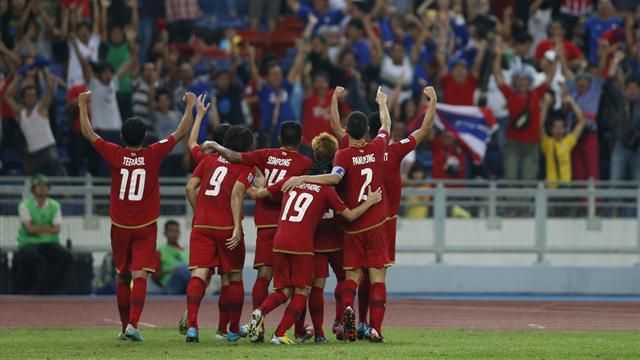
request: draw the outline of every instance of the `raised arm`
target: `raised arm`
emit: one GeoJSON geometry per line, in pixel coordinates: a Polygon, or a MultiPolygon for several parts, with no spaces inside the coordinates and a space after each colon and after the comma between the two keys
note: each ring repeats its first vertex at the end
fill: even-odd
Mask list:
{"type": "Polygon", "coordinates": [[[203,152],[210,150],[219,154],[224,158],[231,163],[243,163],[241,153],[235,151],[227,148],[221,145],[214,141],[206,141],[200,146],[203,152]]]}
{"type": "Polygon", "coordinates": [[[372,26],[369,16],[362,17],[362,19],[365,31],[368,38],[371,44],[372,61],[372,65],[379,66],[384,56],[384,51],[381,40],[375,33],[372,26]]]}
{"type": "Polygon", "coordinates": [[[49,109],[51,103],[53,98],[53,94],[57,86],[57,82],[53,75],[47,72],[45,73],[46,81],[46,88],[43,96],[39,104],[37,111],[44,117],[48,117],[49,109]]]}
{"type": "Polygon", "coordinates": [[[176,143],[180,141],[185,137],[186,137],[193,124],[193,120],[192,111],[197,99],[195,95],[191,92],[186,92],[182,99],[186,104],[184,112],[180,122],[176,130],[171,134],[175,139],[176,143]]]}
{"type": "Polygon", "coordinates": [[[217,108],[217,100],[215,96],[214,95],[211,99],[209,115],[209,124],[214,128],[218,127],[221,123],[221,121],[217,108]]]}
{"type": "Polygon", "coordinates": [[[342,177],[337,174],[332,173],[330,174],[314,175],[310,175],[296,176],[289,178],[282,187],[282,191],[286,193],[299,185],[303,183],[310,183],[324,185],[337,185],[341,181],[342,177]]]}
{"type": "Polygon", "coordinates": [[[338,141],[342,141],[343,138],[346,134],[345,130],[342,128],[339,109],[339,100],[344,96],[345,92],[345,87],[339,86],[335,88],[331,101],[330,116],[330,123],[332,130],[334,134],[338,139],[338,141]]]}
{"type": "Polygon", "coordinates": [[[134,29],[138,29],[139,27],[139,16],[138,11],[137,0],[128,0],[128,5],[131,11],[131,22],[130,26],[134,29]]]}
{"type": "Polygon", "coordinates": [[[287,75],[287,80],[291,85],[298,81],[302,73],[307,53],[308,46],[302,41],[297,41],[297,52],[294,61],[293,65],[289,71],[287,75]]]}
{"type": "Polygon", "coordinates": [[[287,4],[290,9],[293,13],[297,15],[300,9],[300,5],[298,0],[287,0],[287,4]]]}
{"type": "Polygon", "coordinates": [[[80,119],[81,132],[84,137],[94,146],[96,140],[100,138],[100,136],[96,134],[89,120],[88,111],[89,102],[91,97],[91,91],[87,91],[80,94],[78,98],[79,113],[80,119]]]}
{"type": "Polygon", "coordinates": [[[195,210],[196,206],[197,196],[197,192],[201,182],[201,179],[197,177],[191,177],[188,182],[185,188],[187,198],[193,210],[195,210]]]}
{"type": "Polygon", "coordinates": [[[105,42],[109,42],[108,25],[108,10],[111,5],[111,0],[100,0],[100,4],[103,6],[98,6],[98,0],[93,0],[93,12],[94,16],[93,29],[93,34],[100,34],[101,40],[105,42]]]}
{"type": "Polygon", "coordinates": [[[429,107],[426,112],[422,123],[420,127],[410,135],[416,140],[416,144],[420,143],[426,138],[434,124],[435,120],[437,101],[437,95],[435,89],[430,86],[424,89],[423,93],[427,98],[429,102],[429,107]]]}
{"type": "Polygon", "coordinates": [[[495,44],[494,58],[493,67],[493,74],[495,78],[497,85],[501,86],[505,83],[502,74],[502,61],[504,53],[504,50],[502,42],[500,38],[497,38],[495,44]]]}
{"type": "Polygon", "coordinates": [[[5,57],[8,63],[10,69],[14,69],[18,67],[19,66],[21,61],[17,54],[12,51],[6,47],[4,43],[0,39],[0,55],[5,57]]]}
{"type": "Polygon", "coordinates": [[[20,121],[20,114],[23,107],[15,101],[15,97],[17,89],[19,78],[19,74],[18,76],[17,72],[12,81],[9,85],[4,94],[4,100],[9,106],[14,115],[16,120],[20,121]]]}
{"type": "Polygon", "coordinates": [[[341,212],[339,214],[343,217],[348,221],[351,222],[357,219],[362,215],[372,206],[382,200],[382,192],[380,188],[379,188],[374,192],[371,191],[371,187],[369,185],[368,189],[367,200],[352,210],[348,208],[341,212]]]}
{"type": "Polygon", "coordinates": [[[580,137],[585,127],[586,123],[586,119],[582,111],[575,101],[570,95],[566,95],[565,99],[563,99],[566,104],[568,104],[575,115],[577,119],[577,123],[571,133],[577,140],[580,137]]]}
{"type": "Polygon", "coordinates": [[[257,91],[261,90],[263,83],[263,81],[261,77],[256,63],[255,54],[255,49],[252,45],[247,47],[248,58],[248,62],[251,78],[257,91]]]}
{"type": "Polygon", "coordinates": [[[389,111],[387,105],[387,96],[381,89],[381,87],[378,87],[376,98],[376,102],[378,103],[379,107],[381,126],[380,130],[384,130],[390,133],[391,121],[389,111]]]}
{"type": "Polygon", "coordinates": [[[244,184],[240,181],[236,181],[232,190],[231,197],[231,207],[234,226],[233,232],[231,238],[227,239],[225,243],[226,247],[230,250],[232,250],[238,246],[241,242],[243,229],[242,228],[243,206],[244,195],[246,188],[244,184]]]}
{"type": "Polygon", "coordinates": [[[472,74],[474,78],[479,79],[483,61],[484,60],[487,46],[487,44],[486,40],[481,40],[479,44],[478,45],[477,51],[471,70],[471,74],[472,74]]]}
{"type": "Polygon", "coordinates": [[[193,149],[194,147],[198,145],[197,141],[201,126],[202,121],[210,105],[205,105],[205,100],[202,95],[197,98],[197,113],[187,141],[187,146],[189,150],[193,149]]]}
{"type": "Polygon", "coordinates": [[[549,109],[553,106],[554,102],[554,97],[548,92],[544,94],[541,110],[540,117],[540,138],[543,139],[547,136],[546,133],[545,126],[549,109]]]}

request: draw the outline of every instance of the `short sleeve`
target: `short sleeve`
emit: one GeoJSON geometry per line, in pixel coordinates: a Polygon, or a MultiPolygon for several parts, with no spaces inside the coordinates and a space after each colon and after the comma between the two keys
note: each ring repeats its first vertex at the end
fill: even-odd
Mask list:
{"type": "Polygon", "coordinates": [[[417,144],[415,138],[412,136],[410,136],[393,145],[396,149],[395,151],[398,156],[399,160],[405,157],[408,153],[415,149],[417,144]]]}
{"type": "Polygon", "coordinates": [[[157,160],[162,160],[172,151],[176,144],[176,141],[173,135],[170,135],[166,138],[158,141],[151,145],[150,146],[150,150],[152,150],[157,160]]]}
{"type": "Polygon", "coordinates": [[[196,167],[192,174],[192,177],[202,179],[204,174],[204,170],[206,162],[207,161],[201,161],[196,167]]]}
{"type": "Polygon", "coordinates": [[[32,218],[30,213],[24,202],[20,202],[18,209],[19,218],[21,222],[28,222],[32,220],[32,218]]]}
{"type": "Polygon", "coordinates": [[[547,91],[549,87],[548,86],[546,83],[543,83],[533,90],[537,96],[538,96],[541,98],[543,97],[545,92],[547,91]]]}
{"type": "Polygon", "coordinates": [[[109,165],[113,166],[117,166],[119,164],[116,164],[118,154],[119,146],[115,144],[105,140],[101,138],[99,138],[94,142],[94,146],[96,150],[100,155],[109,165]]]}
{"type": "Polygon", "coordinates": [[[284,184],[290,177],[285,177],[285,178],[267,187],[267,191],[275,198],[280,198],[280,197],[282,193],[282,188],[284,184]]]}
{"type": "Polygon", "coordinates": [[[385,130],[380,130],[377,136],[372,140],[372,144],[374,144],[379,147],[380,147],[384,150],[385,149],[390,138],[389,133],[385,130]]]}
{"type": "Polygon", "coordinates": [[[333,187],[326,187],[326,195],[327,193],[326,200],[327,202],[329,207],[333,209],[336,213],[340,213],[346,210],[347,208],[343,201],[342,200],[338,195],[334,189],[333,187]]]}
{"type": "Polygon", "coordinates": [[[265,160],[266,154],[268,150],[264,149],[260,149],[262,150],[258,150],[250,152],[241,153],[242,160],[246,165],[255,166],[260,168],[264,168],[265,164],[265,160]]]}
{"type": "Polygon", "coordinates": [[[251,186],[253,182],[254,178],[254,172],[252,167],[246,166],[241,166],[238,176],[236,180],[237,181],[243,184],[247,188],[251,186]]]}
{"type": "Polygon", "coordinates": [[[349,166],[349,164],[346,158],[347,157],[343,155],[346,153],[342,151],[338,151],[335,156],[334,158],[334,162],[333,166],[332,173],[338,175],[342,178],[345,174],[349,166]]]}
{"type": "Polygon", "coordinates": [[[194,162],[196,167],[203,159],[204,159],[205,155],[201,150],[201,146],[197,145],[191,148],[191,153],[192,159],[194,162]]]}
{"type": "Polygon", "coordinates": [[[565,137],[565,141],[564,139],[566,145],[569,149],[573,149],[575,146],[577,142],[577,140],[575,136],[571,133],[570,133],[565,137]]]}

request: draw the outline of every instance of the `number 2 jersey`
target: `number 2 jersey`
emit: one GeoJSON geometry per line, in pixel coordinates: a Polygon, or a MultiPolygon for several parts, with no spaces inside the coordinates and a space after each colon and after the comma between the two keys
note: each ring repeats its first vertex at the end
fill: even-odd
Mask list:
{"type": "Polygon", "coordinates": [[[332,209],[336,213],[341,213],[346,207],[332,186],[303,183],[287,193],[282,193],[282,186],[286,183],[284,179],[266,188],[274,199],[282,199],[282,209],[279,215],[278,229],[274,238],[273,252],[278,252],[299,255],[313,255],[315,250],[314,243],[314,238],[317,226],[328,209],[332,209]]]}
{"type": "Polygon", "coordinates": [[[160,210],[159,181],[159,169],[162,162],[169,152],[174,148],[176,141],[172,135],[164,139],[156,142],[147,147],[136,150],[125,148],[100,138],[95,141],[94,146],[96,150],[108,164],[111,174],[110,203],[110,217],[113,225],[123,228],[135,229],[145,227],[157,221],[160,210]]]}
{"type": "MultiPolygon", "coordinates": [[[[338,191],[348,207],[353,209],[366,200],[369,187],[374,191],[379,188],[383,189],[383,178],[385,170],[384,159],[389,134],[382,129],[373,140],[362,147],[351,146],[337,151],[334,158],[334,166],[332,172],[342,177],[338,187],[338,191]]],[[[369,230],[383,224],[387,217],[385,203],[382,201],[374,205],[359,218],[353,222],[345,224],[345,233],[357,233],[369,230]]]]}
{"type": "MultiPolygon", "coordinates": [[[[241,154],[243,162],[247,165],[257,167],[263,174],[267,181],[267,186],[273,185],[286,177],[304,175],[308,173],[312,165],[311,159],[297,152],[282,148],[277,149],[262,149],[241,154]]],[[[271,199],[257,199],[254,217],[255,224],[257,229],[264,228],[277,227],[280,213],[281,202],[271,199]]]]}
{"type": "Polygon", "coordinates": [[[242,183],[247,189],[253,181],[253,168],[242,164],[232,164],[217,154],[205,156],[200,162],[191,176],[201,179],[200,187],[197,198],[193,222],[193,227],[200,227],[220,229],[232,229],[234,225],[231,207],[231,196],[233,188],[237,181],[242,183]]]}

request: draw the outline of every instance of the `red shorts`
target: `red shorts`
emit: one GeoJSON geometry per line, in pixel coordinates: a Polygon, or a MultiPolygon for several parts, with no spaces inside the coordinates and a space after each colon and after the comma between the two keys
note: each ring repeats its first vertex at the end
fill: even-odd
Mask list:
{"type": "Polygon", "coordinates": [[[232,250],[227,249],[225,242],[234,234],[232,229],[193,228],[191,233],[189,255],[189,268],[213,268],[217,266],[219,275],[231,272],[238,272],[242,270],[244,266],[245,254],[245,246],[242,240],[237,247],[232,250]]]}
{"type": "Polygon", "coordinates": [[[261,228],[257,230],[256,249],[255,251],[254,268],[257,269],[263,266],[274,266],[273,253],[273,243],[277,228],[273,227],[274,228],[261,228]]]}
{"type": "Polygon", "coordinates": [[[386,239],[387,230],[385,223],[376,228],[355,234],[345,234],[343,248],[343,252],[344,270],[350,270],[364,268],[383,268],[389,264],[388,253],[388,245],[386,239]]]}
{"type": "Polygon", "coordinates": [[[389,218],[385,224],[387,233],[388,252],[389,264],[388,265],[395,263],[396,251],[396,246],[397,224],[397,216],[392,217],[394,218],[389,218]]]}
{"type": "Polygon", "coordinates": [[[143,270],[153,272],[158,267],[156,253],[157,224],[154,223],[145,227],[136,229],[126,229],[118,227],[114,225],[111,226],[111,242],[114,264],[118,273],[126,273],[143,270]]]}
{"type": "Polygon", "coordinates": [[[330,252],[316,252],[314,256],[314,278],[317,279],[325,278],[329,277],[329,265],[330,265],[337,279],[345,279],[345,273],[343,267],[343,254],[342,249],[338,251],[330,252]]]}
{"type": "Polygon", "coordinates": [[[276,252],[273,255],[274,262],[273,267],[273,273],[274,289],[281,289],[290,287],[299,288],[310,288],[314,278],[314,266],[313,255],[296,255],[276,252]]]}

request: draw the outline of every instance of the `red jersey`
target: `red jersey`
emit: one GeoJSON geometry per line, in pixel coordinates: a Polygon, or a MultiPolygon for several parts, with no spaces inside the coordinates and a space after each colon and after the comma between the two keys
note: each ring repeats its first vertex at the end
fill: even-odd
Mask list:
{"type": "MultiPolygon", "coordinates": [[[[302,125],[303,137],[303,144],[311,144],[313,138],[324,132],[332,134],[330,119],[331,100],[333,95],[333,90],[329,90],[324,97],[315,94],[312,94],[305,99],[303,105],[303,117],[304,121],[302,125]]],[[[349,113],[350,111],[349,107],[345,104],[340,104],[342,114],[343,113],[349,113]]]]}
{"type": "Polygon", "coordinates": [[[217,154],[209,156],[206,156],[195,169],[192,176],[202,179],[198,194],[193,222],[193,227],[202,227],[220,229],[232,229],[234,225],[231,207],[231,196],[233,188],[237,181],[243,183],[245,187],[249,187],[253,180],[253,169],[248,166],[240,164],[232,164],[217,154]]]}
{"type": "Polygon", "coordinates": [[[342,138],[339,145],[339,149],[349,148],[349,135],[347,134],[345,134],[342,138]]]}
{"type": "Polygon", "coordinates": [[[282,208],[278,225],[278,229],[274,238],[273,252],[277,252],[301,255],[313,255],[315,250],[314,243],[314,237],[317,226],[327,209],[331,209],[338,213],[344,211],[346,207],[334,189],[330,186],[303,183],[287,193],[282,193],[283,180],[266,188],[275,198],[282,197],[282,208]]]}
{"type": "Polygon", "coordinates": [[[530,91],[528,95],[523,95],[516,92],[507,84],[502,84],[499,87],[506,99],[510,123],[507,125],[506,138],[521,143],[536,144],[540,142],[540,101],[549,87],[545,83],[530,91]],[[513,126],[511,126],[511,122],[516,120],[525,113],[525,106],[528,106],[529,116],[529,120],[526,126],[521,129],[517,129],[513,126]]]}
{"type": "Polygon", "coordinates": [[[460,83],[456,82],[451,74],[447,74],[441,81],[445,102],[451,105],[465,105],[469,106],[473,105],[473,95],[478,86],[478,80],[470,74],[466,78],[464,82],[460,83]]]}
{"type": "MultiPolygon", "coordinates": [[[[267,186],[270,186],[287,177],[304,175],[308,173],[312,165],[311,159],[295,151],[279,148],[281,149],[262,149],[241,154],[243,162],[247,165],[256,167],[260,170],[267,180],[267,186]]],[[[270,199],[257,199],[254,215],[254,221],[257,228],[277,227],[281,203],[270,199]]]]}
{"type": "Polygon", "coordinates": [[[207,154],[203,153],[201,149],[200,145],[195,145],[191,150],[191,155],[193,162],[193,166],[194,168],[198,166],[200,162],[204,159],[207,154]]]}
{"type": "MultiPolygon", "coordinates": [[[[384,159],[389,133],[381,129],[377,136],[370,142],[361,147],[352,146],[337,151],[335,155],[333,173],[342,177],[338,190],[349,208],[355,208],[366,199],[369,186],[373,191],[383,187],[384,159]]],[[[374,205],[360,218],[345,226],[345,232],[350,233],[362,232],[381,225],[386,219],[386,211],[384,201],[374,205]]]]}
{"type": "Polygon", "coordinates": [[[110,217],[113,224],[122,228],[141,228],[153,223],[158,219],[160,208],[159,185],[158,181],[160,164],[176,144],[175,138],[171,135],[167,138],[159,141],[147,147],[136,150],[125,148],[99,138],[94,143],[96,151],[102,156],[109,166],[111,174],[110,205],[110,217]]]}
{"type": "Polygon", "coordinates": [[[336,215],[334,209],[329,209],[323,215],[316,229],[314,240],[315,253],[319,253],[334,252],[342,249],[342,239],[343,235],[342,228],[342,219],[336,215]]]}
{"type": "Polygon", "coordinates": [[[401,198],[402,182],[400,171],[400,166],[402,161],[407,154],[416,148],[416,140],[412,135],[398,142],[388,145],[385,155],[384,174],[383,178],[384,188],[384,197],[387,204],[387,216],[392,217],[398,214],[401,198]]]}
{"type": "MultiPolygon", "coordinates": [[[[563,40],[563,46],[565,54],[567,60],[574,60],[583,57],[581,50],[572,42],[567,40],[563,40]]],[[[540,42],[537,47],[535,53],[535,59],[542,59],[547,50],[554,50],[555,46],[555,42],[551,39],[547,39],[540,42]]]]}

